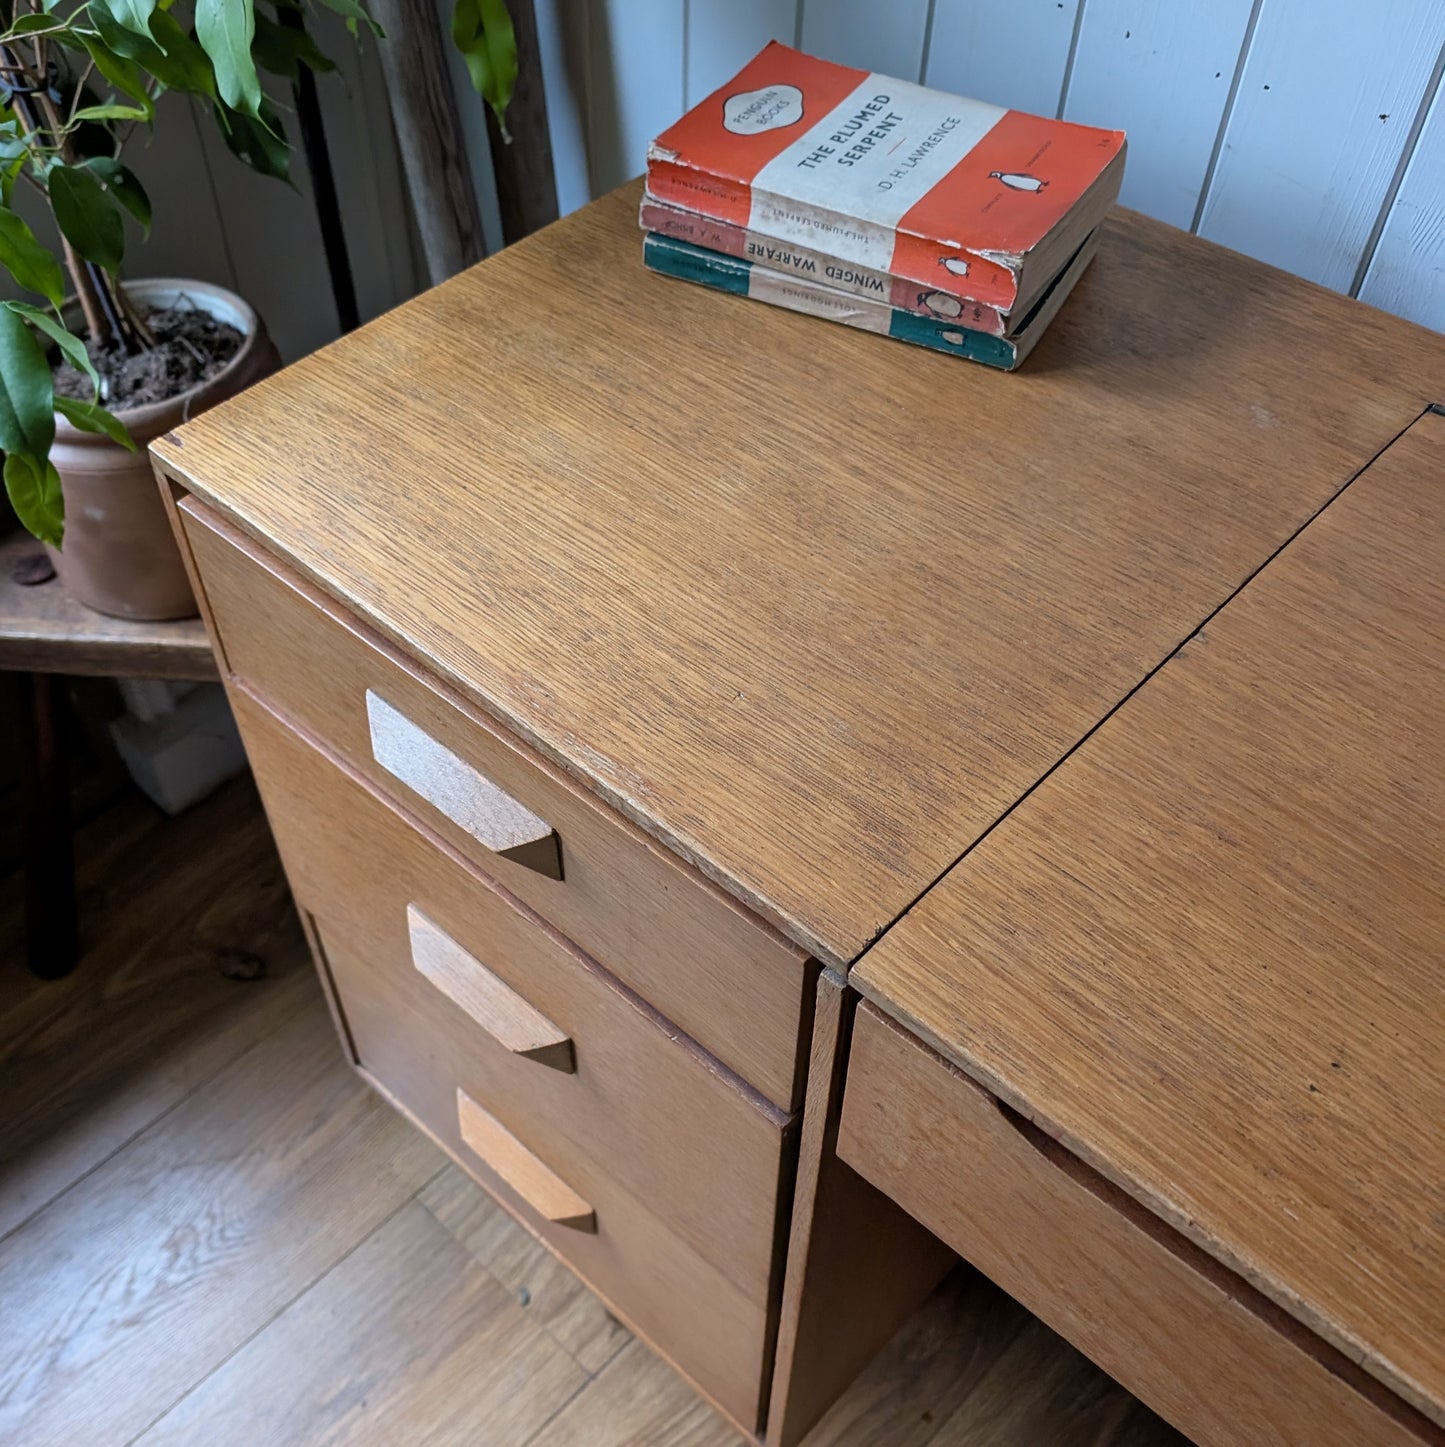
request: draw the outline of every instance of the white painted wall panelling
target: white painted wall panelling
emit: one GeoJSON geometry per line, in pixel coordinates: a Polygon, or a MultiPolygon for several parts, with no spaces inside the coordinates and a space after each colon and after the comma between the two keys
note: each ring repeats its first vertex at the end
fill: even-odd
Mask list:
{"type": "Polygon", "coordinates": [[[591,0],[587,8],[589,171],[593,194],[598,195],[643,172],[648,142],[683,113],[685,5],[677,0],[591,0]]]}
{"type": "Polygon", "coordinates": [[[592,199],[587,159],[587,54],[584,41],[587,29],[584,14],[574,22],[569,18],[582,7],[580,0],[534,0],[544,89],[552,150],[559,215],[565,215],[592,199]]]}
{"type": "Polygon", "coordinates": [[[773,35],[788,38],[790,20],[804,48],[844,62],[900,75],[1005,104],[1123,128],[1131,134],[1123,201],[1207,236],[1345,291],[1361,277],[1366,298],[1439,326],[1445,231],[1445,100],[1426,113],[1445,43],[1445,0],[1380,0],[1363,10],[1339,0],[1210,0],[1209,5],[1162,4],[1155,0],[1018,0],[986,9],[979,0],[904,0],[883,7],[863,0],[540,0],[545,64],[565,72],[573,120],[552,121],[563,210],[579,201],[583,145],[589,193],[598,194],[641,170],[647,140],[721,82],[773,35]]]}
{"type": "Polygon", "coordinates": [[[1348,0],[1264,0],[1197,229],[1204,236],[1340,290],[1349,290],[1394,180],[1445,39],[1445,0],[1378,0],[1364,9],[1348,0]]]}
{"type": "Polygon", "coordinates": [[[1057,114],[1074,36],[1080,0],[1017,0],[1002,6],[995,0],[936,0],[924,80],[927,85],[1002,106],[1051,116],[1057,114]]]}
{"type": "Polygon", "coordinates": [[[1433,100],[1358,293],[1364,301],[1445,332],[1445,83],[1437,80],[1433,100]]]}
{"type": "Polygon", "coordinates": [[[687,13],[685,107],[690,108],[723,84],[772,39],[794,44],[798,15],[798,0],[688,0],[687,13]]]}
{"type": "Polygon", "coordinates": [[[1192,224],[1238,67],[1255,0],[1214,0],[1209,4],[1160,5],[1157,0],[1086,0],[1063,111],[1067,120],[1127,130],[1129,142],[1121,202],[1187,230],[1192,224]]]}
{"type": "Polygon", "coordinates": [[[832,61],[916,82],[922,74],[930,6],[927,0],[892,0],[881,6],[877,0],[802,0],[801,48],[832,61]]]}

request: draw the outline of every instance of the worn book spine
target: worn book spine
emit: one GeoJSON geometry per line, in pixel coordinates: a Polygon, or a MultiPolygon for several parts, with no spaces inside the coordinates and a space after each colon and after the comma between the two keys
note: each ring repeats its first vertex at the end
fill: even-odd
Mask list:
{"type": "Polygon", "coordinates": [[[887,304],[924,317],[943,320],[998,337],[1009,334],[1009,320],[1004,313],[953,290],[924,287],[912,281],[844,261],[825,253],[792,245],[686,209],[663,204],[650,196],[644,196],[639,217],[643,229],[840,290],[887,304]]]}
{"type": "Polygon", "coordinates": [[[823,318],[1005,370],[1012,370],[1020,359],[1018,347],[1010,340],[917,314],[857,295],[655,233],[645,235],[644,261],[651,270],[790,310],[823,318]]]}

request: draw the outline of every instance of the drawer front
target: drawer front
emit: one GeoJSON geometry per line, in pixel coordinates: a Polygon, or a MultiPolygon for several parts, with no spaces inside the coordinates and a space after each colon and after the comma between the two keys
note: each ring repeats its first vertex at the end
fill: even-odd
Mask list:
{"type": "MultiPolygon", "coordinates": [[[[312,927],[340,1003],[345,1028],[354,1039],[361,1073],[586,1282],[628,1325],[653,1344],[741,1426],[753,1431],[759,1419],[772,1316],[766,1303],[741,1290],[659,1216],[647,1196],[629,1194],[613,1176],[590,1165],[567,1142],[550,1138],[546,1146],[502,1122],[502,1102],[487,1098],[475,1054],[451,1035],[438,1035],[409,1052],[399,1042],[389,1002],[367,991],[373,973],[332,928],[331,918],[312,915],[312,927]]],[[[586,1044],[579,1042],[578,1069],[585,1068],[586,1044]]],[[[721,1194],[729,1188],[727,1179],[716,1182],[721,1194]]]]}
{"type": "Polygon", "coordinates": [[[463,1091],[584,1197],[609,1184],[637,1199],[750,1301],[766,1305],[771,1285],[780,1176],[793,1135],[782,1113],[707,1057],[534,915],[526,914],[454,854],[420,834],[390,807],[244,695],[237,695],[238,718],[298,903],[319,922],[344,1020],[359,1063],[434,1132],[456,1134],[457,1090],[463,1091]]]}
{"type": "Polygon", "coordinates": [[[1398,1447],[1436,1439],[1423,1421],[1232,1274],[1013,1113],[868,1003],[859,1008],[851,1046],[837,1150],[841,1158],[1202,1447],[1266,1442],[1311,1447],[1398,1447]]]}
{"type": "Polygon", "coordinates": [[[774,1102],[791,1109],[800,1104],[814,971],[807,957],[684,864],[416,669],[373,633],[197,500],[184,498],[179,511],[227,667],[242,685],[317,740],[558,928],[774,1102]]]}

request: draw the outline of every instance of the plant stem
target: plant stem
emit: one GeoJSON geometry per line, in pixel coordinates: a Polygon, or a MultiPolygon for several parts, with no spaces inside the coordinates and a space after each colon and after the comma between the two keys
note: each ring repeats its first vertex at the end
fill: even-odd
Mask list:
{"type": "Polygon", "coordinates": [[[115,290],[123,315],[143,346],[148,349],[156,345],[155,336],[123,285],[117,285],[115,290]]]}
{"type": "Polygon", "coordinates": [[[110,334],[92,278],[83,260],[74,250],[69,241],[62,238],[65,264],[75,288],[91,340],[98,347],[102,345],[110,334]]]}

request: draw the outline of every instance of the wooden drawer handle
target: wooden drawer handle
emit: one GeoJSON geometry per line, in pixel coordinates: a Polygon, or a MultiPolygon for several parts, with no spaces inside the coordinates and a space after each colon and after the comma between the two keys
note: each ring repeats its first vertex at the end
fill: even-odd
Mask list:
{"type": "Polygon", "coordinates": [[[485,1165],[541,1216],[552,1223],[590,1234],[596,1233],[596,1217],[593,1208],[503,1126],[459,1088],[457,1094],[460,1132],[463,1140],[485,1165]]]}
{"type": "Polygon", "coordinates": [[[565,1073],[575,1073],[575,1055],[570,1037],[413,905],[407,904],[407,916],[413,963],[420,973],[508,1051],[565,1073]]]}
{"type": "Polygon", "coordinates": [[[495,853],[546,876],[562,879],[560,840],[552,827],[370,689],[365,696],[373,756],[379,764],[450,820],[495,853]]]}

